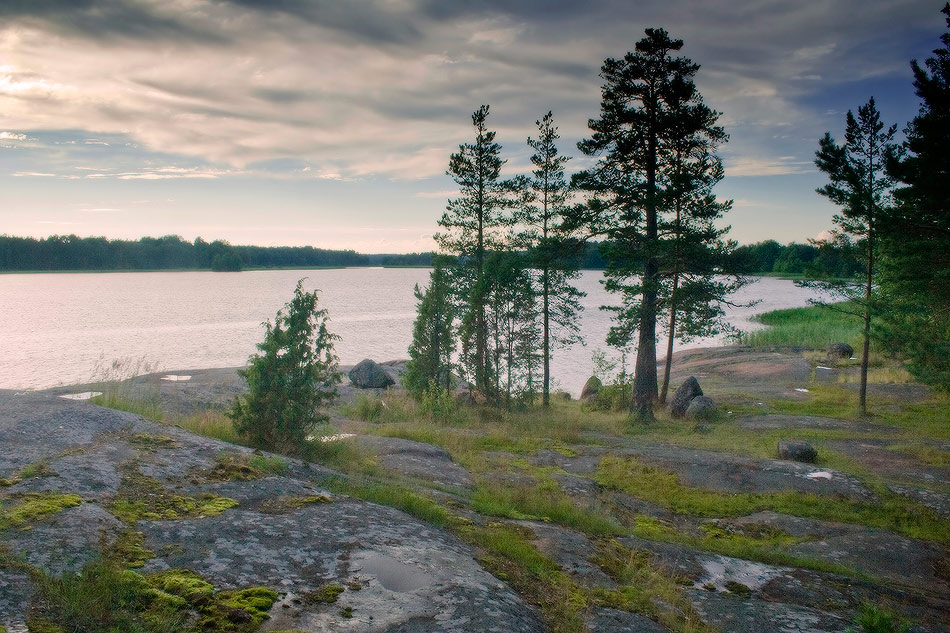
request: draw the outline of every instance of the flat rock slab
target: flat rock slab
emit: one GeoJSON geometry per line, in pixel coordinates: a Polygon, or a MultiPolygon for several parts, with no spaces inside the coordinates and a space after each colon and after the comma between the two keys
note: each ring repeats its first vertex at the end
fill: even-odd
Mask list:
{"type": "Polygon", "coordinates": [[[641,615],[609,608],[595,608],[588,620],[588,627],[590,631],[598,633],[669,633],[668,629],[641,615]]]}
{"type": "Polygon", "coordinates": [[[669,445],[654,444],[619,450],[618,454],[638,457],[651,465],[677,473],[685,485],[724,492],[737,493],[762,493],[784,491],[794,491],[826,495],[836,495],[858,500],[871,501],[876,496],[856,478],[839,472],[790,461],[752,458],[717,452],[691,449],[669,445]],[[826,473],[829,475],[813,476],[817,473],[826,473]]]}
{"type": "Polygon", "coordinates": [[[755,416],[745,416],[737,419],[736,423],[743,428],[753,430],[811,429],[820,430],[843,430],[863,433],[867,432],[882,433],[894,433],[895,429],[889,426],[868,424],[860,422],[815,416],[801,416],[781,414],[768,414],[755,416]]]}
{"type": "MultiPolygon", "coordinates": [[[[374,631],[439,632],[497,631],[536,632],[544,628],[537,615],[508,586],[479,567],[470,548],[452,536],[390,508],[343,497],[324,502],[273,508],[268,500],[325,494],[319,483],[334,472],[288,459],[287,474],[245,481],[214,481],[205,475],[222,452],[249,454],[249,450],[145,421],[140,416],[98,407],[90,403],[60,399],[53,394],[0,391],[0,476],[8,476],[37,459],[49,459],[51,473],[0,489],[0,498],[23,492],[50,490],[79,493],[85,502],[34,523],[29,530],[0,531],[0,542],[32,564],[53,573],[77,568],[97,553],[102,534],[108,541],[123,525],[108,511],[105,503],[117,492],[122,474],[132,468],[155,479],[170,493],[189,496],[210,492],[236,499],[240,505],[219,515],[164,521],[139,521],[134,528],[144,533],[146,546],[157,555],[146,563],[145,571],[185,566],[202,574],[218,588],[268,586],[282,593],[282,603],[274,607],[267,629],[374,631]],[[293,598],[329,583],[351,583],[334,605],[310,604],[293,598]],[[341,615],[342,607],[352,608],[352,619],[341,615]]],[[[12,631],[21,630],[32,587],[26,575],[0,571],[0,623],[12,631]]]]}
{"type": "Polygon", "coordinates": [[[446,450],[430,444],[399,438],[366,435],[362,435],[352,439],[378,456],[383,467],[400,474],[424,480],[438,485],[461,488],[474,488],[474,480],[468,471],[454,462],[451,456],[446,450]]]}
{"type": "Polygon", "coordinates": [[[777,602],[769,602],[748,599],[732,595],[706,591],[701,589],[695,589],[690,591],[694,606],[704,619],[721,630],[731,633],[761,633],[765,631],[772,633],[839,633],[845,630],[851,621],[835,615],[805,607],[777,602]]]}

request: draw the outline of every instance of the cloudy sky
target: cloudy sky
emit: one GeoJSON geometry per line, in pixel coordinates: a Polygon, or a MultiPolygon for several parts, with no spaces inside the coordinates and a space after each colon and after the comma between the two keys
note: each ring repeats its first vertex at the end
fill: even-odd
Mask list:
{"type": "MultiPolygon", "coordinates": [[[[662,26],[686,43],[681,53],[702,65],[697,82],[708,104],[720,111],[731,141],[721,150],[727,169],[718,194],[736,201],[729,218],[733,237],[744,243],[770,238],[800,242],[830,227],[833,209],[813,191],[823,182],[811,163],[819,136],[827,130],[841,137],[845,113],[874,96],[886,120],[903,125],[918,109],[907,61],[928,56],[944,29],[940,0],[746,0],[599,0],[590,2],[523,0],[0,0],[0,234],[41,236],[70,233],[125,238],[171,234],[251,244],[353,248],[365,252],[402,252],[432,249],[431,235],[453,187],[445,172],[449,154],[472,136],[469,114],[481,104],[491,104],[490,125],[498,131],[510,176],[526,169],[535,120],[551,109],[561,130],[563,152],[577,156],[576,144],[599,109],[601,62],[631,50],[647,26],[662,26]]],[[[579,156],[570,163],[572,170],[585,166],[579,156]]]]}

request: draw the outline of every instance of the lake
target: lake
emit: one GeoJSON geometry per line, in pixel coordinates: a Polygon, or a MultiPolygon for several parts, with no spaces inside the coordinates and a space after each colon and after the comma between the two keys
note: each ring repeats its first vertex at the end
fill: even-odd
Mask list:
{"type": "MultiPolygon", "coordinates": [[[[97,368],[119,360],[127,367],[151,365],[158,371],[181,372],[185,370],[244,365],[263,336],[262,322],[270,319],[290,299],[298,279],[306,276],[305,289],[320,289],[319,304],[329,312],[331,331],[341,337],[336,348],[342,364],[353,364],[365,358],[383,361],[407,357],[415,311],[414,285],[426,285],[430,269],[353,269],[253,271],[237,273],[192,272],[0,274],[0,388],[35,389],[90,381],[96,377],[97,368]]],[[[603,341],[610,324],[610,314],[598,309],[613,299],[600,285],[600,271],[584,271],[577,287],[588,293],[581,328],[587,344],[556,351],[552,363],[552,378],[563,388],[576,394],[592,371],[592,352],[609,349],[603,341]]],[[[814,293],[785,280],[761,277],[735,297],[738,303],[761,299],[757,307],[729,309],[729,321],[744,330],[759,327],[748,320],[753,314],[779,308],[803,306],[814,293]]],[[[696,341],[682,348],[721,344],[721,338],[696,341]]],[[[658,342],[661,357],[666,344],[658,342]]]]}

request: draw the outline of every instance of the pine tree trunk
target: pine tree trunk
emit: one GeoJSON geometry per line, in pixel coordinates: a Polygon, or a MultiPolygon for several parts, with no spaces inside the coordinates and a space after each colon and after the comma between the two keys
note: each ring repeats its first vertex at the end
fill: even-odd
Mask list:
{"type": "Polygon", "coordinates": [[[549,390],[550,386],[550,367],[549,312],[549,271],[546,263],[543,272],[543,334],[543,389],[542,406],[548,409],[550,402],[549,390]]]}
{"type": "MultiPolygon", "coordinates": [[[[632,412],[642,422],[646,423],[654,421],[654,404],[658,396],[656,363],[656,306],[657,292],[656,288],[659,270],[659,265],[655,255],[650,254],[646,262],[642,283],[642,299],[639,328],[639,337],[633,389],[632,412]]],[[[648,249],[652,249],[658,242],[656,192],[657,144],[656,124],[654,119],[651,124],[648,142],[646,209],[646,241],[648,249]]],[[[651,114],[652,119],[656,118],[656,105],[654,104],[651,114]]]]}
{"type": "Polygon", "coordinates": [[[867,386],[868,372],[871,316],[870,303],[872,289],[873,255],[873,242],[872,229],[869,225],[867,251],[867,263],[865,293],[863,340],[863,349],[861,367],[861,377],[859,397],[859,414],[864,417],[867,413],[867,386]]]}
{"type": "Polygon", "coordinates": [[[676,317],[676,293],[678,286],[678,274],[674,274],[671,299],[669,325],[669,333],[668,337],[663,381],[659,399],[660,404],[666,403],[670,378],[675,335],[676,317]]]}

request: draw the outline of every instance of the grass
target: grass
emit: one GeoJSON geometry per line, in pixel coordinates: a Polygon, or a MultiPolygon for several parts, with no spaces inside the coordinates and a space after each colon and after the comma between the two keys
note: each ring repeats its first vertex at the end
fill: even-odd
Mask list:
{"type": "Polygon", "coordinates": [[[209,493],[196,497],[173,493],[167,489],[155,478],[142,474],[135,464],[129,463],[121,467],[122,477],[118,491],[104,506],[117,518],[130,525],[134,525],[139,520],[145,519],[158,520],[174,520],[183,518],[203,516],[214,516],[238,505],[238,501],[225,497],[219,497],[209,493]]]}
{"type": "Polygon", "coordinates": [[[675,474],[649,465],[636,458],[608,456],[601,461],[596,477],[598,483],[608,488],[622,491],[677,513],[701,517],[738,517],[766,510],[797,516],[883,528],[914,538],[928,539],[950,546],[950,533],[946,528],[946,521],[927,508],[891,495],[874,504],[847,499],[790,491],[767,493],[726,493],[691,487],[681,483],[675,474]]]}
{"type": "Polygon", "coordinates": [[[681,580],[664,572],[655,565],[649,553],[626,548],[614,539],[598,543],[596,555],[591,558],[591,562],[595,563],[617,583],[617,589],[598,588],[593,594],[597,602],[602,605],[634,612],[650,617],[675,633],[715,633],[714,629],[705,624],[682,589],[681,580]]]}
{"type": "MultiPolygon", "coordinates": [[[[738,340],[743,344],[757,347],[776,346],[795,346],[822,349],[835,342],[848,342],[856,349],[861,337],[863,322],[859,317],[832,308],[821,306],[776,310],[757,315],[752,319],[767,326],[766,329],[744,333],[738,340]]],[[[841,307],[845,304],[834,304],[841,307]]]]}
{"type": "Polygon", "coordinates": [[[578,530],[592,536],[607,536],[623,534],[625,530],[614,520],[605,516],[594,508],[579,506],[563,492],[556,482],[547,479],[536,486],[525,486],[513,487],[494,484],[478,486],[472,498],[472,508],[483,515],[516,519],[527,519],[551,522],[578,530]]]}

